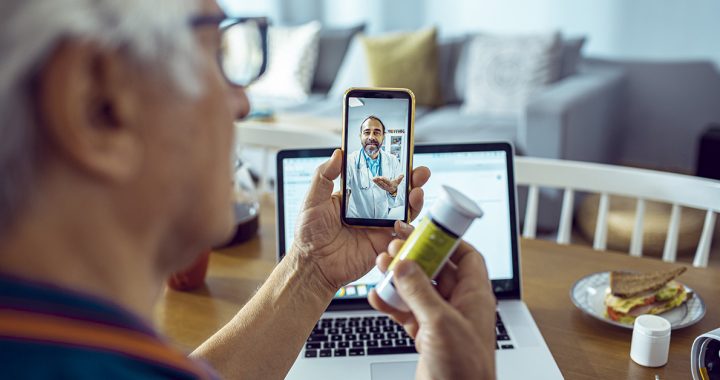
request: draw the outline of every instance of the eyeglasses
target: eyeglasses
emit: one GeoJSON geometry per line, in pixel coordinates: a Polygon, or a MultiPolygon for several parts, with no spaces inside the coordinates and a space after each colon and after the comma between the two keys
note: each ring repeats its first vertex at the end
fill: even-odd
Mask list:
{"type": "Polygon", "coordinates": [[[223,74],[230,84],[244,87],[249,85],[259,78],[265,71],[267,67],[267,51],[268,19],[263,17],[229,18],[222,16],[197,16],[190,21],[193,27],[208,25],[217,25],[220,31],[221,39],[221,47],[218,56],[218,63],[223,74]]]}

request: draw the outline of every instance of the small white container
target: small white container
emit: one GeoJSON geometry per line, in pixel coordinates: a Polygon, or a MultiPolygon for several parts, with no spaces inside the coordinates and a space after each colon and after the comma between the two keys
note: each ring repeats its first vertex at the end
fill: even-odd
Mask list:
{"type": "Polygon", "coordinates": [[[637,317],[634,324],[630,354],[631,359],[638,364],[647,367],[659,367],[665,365],[668,359],[671,330],[671,324],[664,318],[654,315],[642,315],[637,317]]]}

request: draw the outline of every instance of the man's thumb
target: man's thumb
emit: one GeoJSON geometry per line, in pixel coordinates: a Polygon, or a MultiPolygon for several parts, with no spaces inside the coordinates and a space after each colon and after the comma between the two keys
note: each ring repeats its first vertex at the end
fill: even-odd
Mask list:
{"type": "Polygon", "coordinates": [[[436,314],[441,313],[446,304],[431,284],[430,280],[417,264],[410,260],[402,260],[393,268],[395,285],[401,297],[419,321],[426,321],[436,314]]]}
{"type": "Polygon", "coordinates": [[[304,206],[305,209],[312,207],[326,201],[331,197],[333,189],[333,182],[340,174],[342,162],[342,153],[340,149],[336,149],[328,160],[318,167],[310,185],[310,188],[306,196],[304,206]]]}

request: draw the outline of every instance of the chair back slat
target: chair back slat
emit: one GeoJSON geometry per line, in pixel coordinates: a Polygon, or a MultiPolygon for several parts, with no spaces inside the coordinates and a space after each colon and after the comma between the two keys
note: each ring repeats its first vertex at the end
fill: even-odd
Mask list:
{"type": "Polygon", "coordinates": [[[539,188],[565,189],[557,239],[558,244],[569,244],[572,228],[572,202],[577,191],[601,194],[593,245],[595,250],[605,250],[607,246],[608,231],[609,195],[630,197],[638,200],[636,206],[636,214],[629,252],[632,256],[642,256],[646,208],[648,201],[655,201],[673,205],[668,232],[663,253],[663,260],[675,261],[677,254],[678,238],[682,207],[689,207],[703,210],[707,212],[702,234],[693,263],[696,266],[706,266],[716,219],[720,209],[720,181],[679,174],[634,168],[583,162],[527,157],[515,157],[515,172],[518,185],[529,186],[528,205],[525,215],[524,238],[534,238],[536,234],[539,188]]]}
{"type": "Polygon", "coordinates": [[[539,190],[537,185],[529,185],[528,195],[525,218],[524,223],[523,233],[523,237],[528,238],[536,238],[536,229],[538,206],[538,192],[539,190]]]}
{"type": "Polygon", "coordinates": [[[563,200],[557,238],[557,244],[569,244],[570,241],[572,224],[574,207],[574,191],[570,188],[566,188],[564,191],[563,200]]]}
{"type": "Polygon", "coordinates": [[[712,209],[716,212],[720,212],[720,181],[673,173],[667,173],[650,170],[582,162],[524,157],[518,157],[515,162],[518,184],[562,189],[568,187],[578,191],[597,193],[604,193],[656,201],[707,210],[712,209]]]}
{"type": "Polygon", "coordinates": [[[604,192],[601,195],[598,208],[598,214],[596,222],[595,236],[593,245],[594,249],[599,250],[606,250],[607,240],[607,229],[608,227],[607,218],[609,207],[609,195],[604,192]]]}
{"type": "Polygon", "coordinates": [[[707,267],[708,263],[709,253],[715,227],[716,215],[712,210],[708,210],[706,214],[704,225],[693,263],[694,266],[699,267],[707,267]]]}
{"type": "Polygon", "coordinates": [[[629,254],[632,256],[636,256],[637,257],[642,256],[643,239],[644,231],[644,226],[645,206],[646,208],[645,200],[641,198],[637,198],[636,210],[634,226],[631,241],[629,254]]]}
{"type": "Polygon", "coordinates": [[[675,262],[677,254],[677,250],[678,238],[681,215],[681,206],[677,204],[673,204],[672,208],[670,221],[667,232],[663,254],[663,261],[670,262],[675,262]]]}

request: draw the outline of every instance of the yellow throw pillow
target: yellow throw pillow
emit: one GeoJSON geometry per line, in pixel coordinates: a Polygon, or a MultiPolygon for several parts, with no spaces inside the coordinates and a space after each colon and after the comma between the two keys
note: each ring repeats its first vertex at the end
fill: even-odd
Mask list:
{"type": "Polygon", "coordinates": [[[365,49],[371,84],[378,87],[398,87],[407,88],[413,91],[418,105],[436,106],[440,104],[440,91],[438,73],[438,51],[436,39],[436,28],[431,28],[409,33],[397,33],[375,37],[361,37],[365,49]]]}

